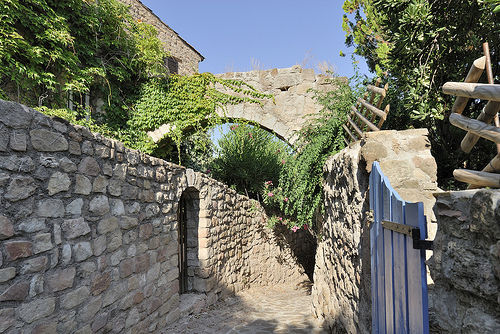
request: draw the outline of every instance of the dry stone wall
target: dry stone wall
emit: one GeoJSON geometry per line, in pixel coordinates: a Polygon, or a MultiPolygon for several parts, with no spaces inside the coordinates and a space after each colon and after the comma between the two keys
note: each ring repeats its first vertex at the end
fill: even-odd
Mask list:
{"type": "Polygon", "coordinates": [[[389,179],[391,184],[404,200],[413,201],[423,201],[426,210],[432,210],[432,193],[437,190],[436,179],[436,165],[430,153],[430,147],[426,129],[399,131],[384,131],[367,133],[362,141],[358,141],[329,159],[324,168],[325,215],[321,230],[321,239],[318,243],[314,273],[313,300],[313,312],[323,323],[325,327],[335,333],[371,333],[371,304],[370,255],[368,179],[373,161],[379,161],[383,172],[389,179]]]}
{"type": "Polygon", "coordinates": [[[20,104],[0,100],[0,332],[11,333],[25,332],[76,333],[108,332],[135,333],[154,332],[179,318],[179,279],[178,206],[182,193],[195,194],[199,204],[192,206],[198,234],[194,242],[198,247],[197,257],[192,258],[188,269],[192,274],[191,292],[202,294],[204,306],[214,302],[220,297],[249,286],[282,283],[298,283],[306,278],[294,252],[294,247],[304,243],[299,239],[284,246],[277,243],[275,235],[264,227],[265,213],[249,200],[204,175],[124,147],[122,143],[91,133],[88,129],[70,124],[60,119],[48,117],[20,104]]]}
{"type": "Polygon", "coordinates": [[[437,201],[434,209],[438,220],[438,228],[434,244],[434,255],[429,262],[432,276],[434,280],[434,286],[429,294],[430,320],[436,330],[446,333],[500,333],[500,190],[473,190],[441,193],[437,195],[437,201]]]}

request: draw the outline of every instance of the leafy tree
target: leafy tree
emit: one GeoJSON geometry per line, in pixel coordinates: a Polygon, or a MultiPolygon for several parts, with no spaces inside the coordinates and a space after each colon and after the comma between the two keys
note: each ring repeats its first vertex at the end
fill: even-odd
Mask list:
{"type": "MultiPolygon", "coordinates": [[[[409,127],[424,127],[429,128],[433,154],[438,164],[438,181],[441,187],[449,187],[452,182],[452,169],[465,164],[474,169],[482,169],[493,155],[493,145],[486,143],[478,143],[478,147],[468,156],[459,150],[459,145],[464,132],[449,125],[448,118],[454,98],[441,93],[441,86],[448,81],[463,81],[473,61],[482,55],[482,43],[489,42],[494,75],[498,76],[500,68],[500,46],[498,38],[500,31],[499,1],[454,0],[448,1],[402,0],[346,0],[343,7],[346,13],[344,17],[343,28],[346,32],[346,45],[355,47],[355,53],[365,58],[371,70],[379,75],[388,74],[391,93],[386,101],[391,104],[391,112],[385,125],[389,128],[402,129],[409,127]],[[350,21],[348,14],[354,14],[354,21],[350,21]]],[[[463,113],[476,119],[485,102],[471,101],[469,110],[463,113]]]]}
{"type": "Polygon", "coordinates": [[[233,124],[228,132],[221,137],[218,142],[219,147],[211,167],[210,171],[214,178],[234,187],[238,192],[254,198],[258,198],[258,194],[264,189],[266,181],[273,182],[277,186],[279,178],[287,157],[289,149],[288,144],[278,139],[272,134],[258,127],[245,124],[233,124]]]}

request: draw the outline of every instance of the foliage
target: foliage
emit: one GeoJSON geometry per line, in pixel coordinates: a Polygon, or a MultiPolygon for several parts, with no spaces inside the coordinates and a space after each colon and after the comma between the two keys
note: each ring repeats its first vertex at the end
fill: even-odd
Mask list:
{"type": "Polygon", "coordinates": [[[279,187],[271,186],[276,183],[268,184],[263,195],[264,201],[267,205],[279,207],[285,216],[295,218],[287,222],[287,226],[295,230],[304,227],[314,228],[316,214],[321,211],[323,200],[322,182],[323,178],[323,167],[328,157],[336,153],[344,147],[342,125],[348,112],[355,101],[351,89],[348,84],[336,77],[330,80],[337,86],[336,90],[328,92],[315,91],[315,98],[323,107],[321,112],[308,120],[307,124],[299,131],[299,138],[294,147],[296,153],[288,158],[285,163],[284,168],[279,180],[279,187]]]}
{"type": "Polygon", "coordinates": [[[244,124],[233,124],[228,132],[221,137],[218,142],[219,147],[210,170],[213,177],[229,185],[234,185],[239,193],[245,194],[250,197],[258,198],[258,195],[264,188],[265,181],[271,180],[277,183],[282,169],[287,157],[289,149],[288,145],[275,137],[274,135],[258,127],[244,124]]]}
{"type": "MultiPolygon", "coordinates": [[[[441,93],[441,86],[447,81],[463,81],[473,60],[482,56],[482,42],[488,42],[492,59],[493,72],[497,74],[500,68],[500,45],[498,39],[500,31],[500,22],[498,10],[498,0],[480,2],[473,0],[434,1],[418,0],[346,0],[343,7],[346,13],[344,17],[343,28],[346,32],[346,45],[355,47],[355,53],[365,58],[371,70],[379,75],[387,74],[391,93],[385,100],[391,104],[391,112],[384,126],[396,129],[403,129],[409,127],[425,127],[429,129],[433,152],[438,164],[438,182],[441,187],[449,187],[452,170],[464,163],[471,167],[476,166],[481,170],[493,155],[485,155],[485,150],[492,153],[493,145],[480,144],[469,156],[459,151],[459,145],[464,133],[455,129],[449,125],[448,118],[454,98],[441,93]],[[348,18],[354,14],[354,21],[348,18]]],[[[476,119],[485,102],[470,101],[470,111],[463,112],[476,119]]]]}
{"type": "Polygon", "coordinates": [[[42,105],[61,107],[64,102],[63,92],[72,90],[74,95],[87,94],[93,86],[100,86],[107,97],[112,93],[112,84],[123,84],[124,93],[134,81],[139,81],[147,76],[165,72],[163,61],[165,53],[153,27],[133,20],[129,14],[126,6],[114,0],[87,1],[81,0],[58,1],[54,0],[29,1],[25,0],[5,0],[0,5],[0,91],[3,97],[12,96],[12,91],[18,91],[14,99],[31,106],[42,105]]]}
{"type": "Polygon", "coordinates": [[[42,111],[48,114],[69,118],[73,123],[85,125],[123,142],[127,146],[160,157],[168,158],[179,163],[183,160],[195,168],[204,168],[211,147],[207,143],[206,129],[221,120],[216,110],[228,104],[246,102],[261,103],[258,99],[272,97],[257,92],[250,86],[240,81],[220,79],[209,73],[187,76],[169,75],[164,60],[168,55],[153,26],[142,22],[133,20],[126,6],[114,0],[70,0],[66,1],[46,0],[6,0],[0,3],[0,98],[14,100],[32,106],[47,106],[42,111]],[[166,140],[154,144],[145,131],[153,130],[165,123],[171,124],[173,129],[166,140]],[[90,95],[94,102],[100,98],[105,100],[101,114],[92,113],[85,104],[85,95],[90,95]],[[72,92],[73,102],[78,108],[74,111],[61,109],[66,102],[67,92],[72,92]],[[189,140],[188,136],[196,132],[200,133],[189,140]],[[201,155],[191,160],[194,151],[201,155]]]}
{"type": "MultiPolygon", "coordinates": [[[[189,76],[172,75],[167,78],[154,78],[145,83],[141,88],[140,96],[136,102],[132,117],[128,125],[144,131],[153,130],[164,124],[170,124],[170,131],[167,136],[178,146],[187,135],[199,131],[204,131],[222,122],[221,117],[217,114],[217,110],[224,110],[226,105],[246,102],[255,103],[262,103],[257,99],[273,97],[258,92],[250,86],[241,81],[222,79],[208,72],[189,76]],[[233,95],[223,92],[221,88],[241,95],[233,95]]],[[[170,152],[157,149],[155,154],[161,156],[170,152]]]]}

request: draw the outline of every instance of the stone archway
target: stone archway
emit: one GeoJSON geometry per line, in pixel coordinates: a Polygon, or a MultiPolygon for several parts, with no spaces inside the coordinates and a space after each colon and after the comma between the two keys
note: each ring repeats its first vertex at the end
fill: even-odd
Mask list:
{"type": "MultiPolygon", "coordinates": [[[[300,130],[304,125],[307,115],[318,113],[323,107],[315,102],[313,90],[325,92],[337,89],[324,75],[315,75],[314,69],[302,69],[298,64],[290,68],[243,72],[230,72],[217,75],[222,78],[241,80],[250,85],[260,92],[274,95],[274,100],[265,100],[263,106],[247,103],[227,106],[226,110],[218,110],[219,115],[230,120],[236,120],[241,119],[257,123],[263,128],[275,134],[279,138],[292,145],[297,138],[296,131],[300,130]]],[[[159,128],[147,134],[156,142],[162,139],[171,129],[170,124],[164,124],[159,128]]],[[[347,77],[341,79],[347,81],[347,77]]]]}

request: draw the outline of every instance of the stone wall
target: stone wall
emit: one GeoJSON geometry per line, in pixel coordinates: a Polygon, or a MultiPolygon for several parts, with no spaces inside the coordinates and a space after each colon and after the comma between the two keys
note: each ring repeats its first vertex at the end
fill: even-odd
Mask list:
{"type": "Polygon", "coordinates": [[[429,262],[431,273],[435,283],[429,294],[430,322],[438,332],[453,333],[500,333],[500,190],[469,190],[467,191],[449,192],[438,194],[435,208],[438,224],[438,228],[434,244],[434,255],[429,262]]]}
{"type": "Polygon", "coordinates": [[[72,125],[60,119],[50,118],[20,104],[0,100],[0,332],[13,333],[23,332],[78,333],[107,332],[140,333],[159,330],[179,317],[179,279],[178,206],[182,194],[189,194],[194,201],[190,207],[192,220],[198,227],[194,242],[198,247],[198,255],[190,258],[188,272],[192,274],[190,290],[203,296],[202,303],[207,305],[226,295],[249,286],[282,283],[299,283],[307,278],[295,253],[296,246],[304,243],[300,238],[284,245],[276,241],[276,236],[264,228],[265,213],[251,201],[204,175],[124,147],[121,143],[90,132],[85,128],[72,125]]]}
{"type": "Polygon", "coordinates": [[[204,57],[186,41],[180,37],[178,33],[176,32],[166,24],[146,6],[140,0],[117,0],[129,6],[129,10],[134,18],[141,21],[152,25],[157,29],[159,39],[164,43],[166,51],[178,62],[178,74],[187,75],[198,72],[199,62],[203,61],[204,57]]]}
{"type": "Polygon", "coordinates": [[[430,153],[430,147],[426,129],[399,131],[383,131],[364,134],[364,139],[353,144],[328,160],[324,166],[325,178],[324,184],[325,198],[325,218],[320,232],[322,237],[318,244],[314,274],[313,299],[313,313],[334,333],[371,333],[370,238],[368,222],[369,218],[368,177],[373,161],[379,161],[383,172],[389,179],[391,184],[404,200],[413,201],[423,201],[427,213],[434,205],[432,193],[437,190],[436,179],[436,165],[430,153]]]}

